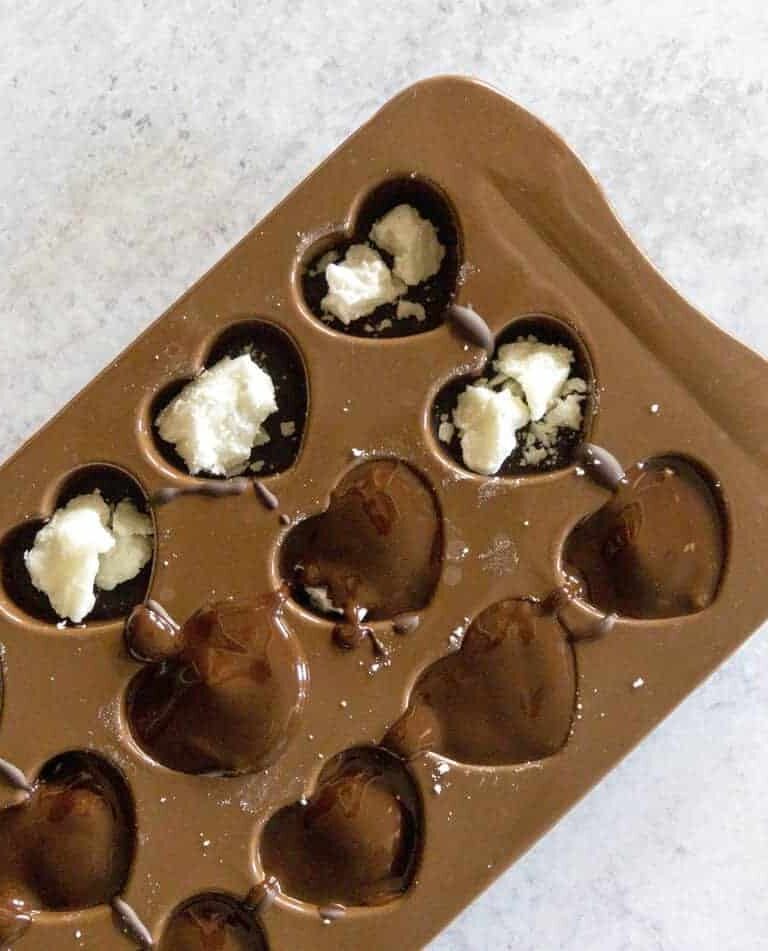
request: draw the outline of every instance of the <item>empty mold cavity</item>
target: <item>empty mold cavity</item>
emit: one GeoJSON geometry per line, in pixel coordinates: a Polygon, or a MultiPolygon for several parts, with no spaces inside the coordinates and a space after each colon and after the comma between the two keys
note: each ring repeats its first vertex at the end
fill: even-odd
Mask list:
{"type": "MultiPolygon", "coordinates": [[[[268,416],[263,425],[269,441],[254,448],[243,472],[262,476],[284,471],[292,466],[299,452],[306,421],[308,402],[308,389],[304,364],[297,346],[287,334],[275,325],[257,320],[243,320],[233,324],[215,339],[199,371],[210,368],[226,357],[233,359],[248,353],[257,365],[269,375],[274,387],[277,410],[268,416]]],[[[186,464],[173,445],[162,439],[156,425],[157,417],[193,378],[174,380],[161,390],[149,406],[149,430],[152,434],[156,450],[167,463],[184,474],[189,472],[186,464]]],[[[218,478],[209,473],[199,472],[197,478],[218,478]]]]}
{"type": "Polygon", "coordinates": [[[727,544],[726,519],[722,498],[703,469],[687,459],[671,455],[649,459],[631,468],[606,505],[580,523],[567,538],[562,555],[563,570],[577,582],[585,599],[603,611],[641,619],[667,618],[692,614],[704,610],[716,597],[725,565],[727,544]]]}
{"type": "Polygon", "coordinates": [[[458,762],[476,765],[502,765],[523,763],[551,756],[565,745],[570,730],[576,698],[576,675],[574,654],[567,634],[550,608],[532,600],[509,599],[494,604],[479,615],[467,631],[460,650],[429,667],[415,684],[406,712],[385,737],[384,745],[407,759],[423,751],[433,751],[458,762]]]}
{"type": "Polygon", "coordinates": [[[198,896],[185,902],[173,912],[166,925],[156,951],[268,951],[268,945],[262,930],[250,911],[234,899],[224,894],[212,893],[198,896]]]}
{"type": "Polygon", "coordinates": [[[128,646],[135,651],[137,625],[143,627],[138,636],[145,652],[155,658],[133,678],[126,695],[127,716],[134,739],[147,755],[170,769],[193,774],[239,774],[260,771],[277,759],[295,732],[308,691],[308,670],[300,645],[282,619],[280,596],[270,595],[248,602],[226,601],[206,607],[194,614],[173,636],[168,638],[167,621],[162,617],[152,653],[146,647],[152,640],[151,626],[159,621],[143,608],[137,609],[127,626],[128,646]]]}
{"type": "Polygon", "coordinates": [[[335,331],[354,336],[385,338],[408,336],[433,329],[442,323],[446,309],[455,296],[461,259],[460,233],[456,214],[446,195],[434,183],[412,176],[390,180],[373,189],[360,205],[351,228],[345,234],[325,235],[304,254],[300,263],[300,279],[304,299],[310,311],[335,331]],[[335,260],[341,260],[352,245],[368,245],[376,249],[389,267],[393,267],[393,257],[370,241],[371,227],[392,209],[403,204],[410,205],[436,228],[438,240],[445,250],[439,271],[425,281],[408,287],[399,299],[419,305],[424,311],[418,316],[398,316],[397,301],[379,306],[373,312],[346,325],[340,320],[323,313],[321,302],[329,290],[324,268],[317,268],[326,254],[333,252],[335,260]]]}
{"type": "Polygon", "coordinates": [[[76,751],[59,755],[44,766],[27,799],[0,812],[0,943],[12,941],[24,931],[38,911],[74,911],[110,902],[124,888],[133,859],[135,840],[135,817],[131,796],[124,778],[113,766],[95,754],[76,751]]]}
{"type": "Polygon", "coordinates": [[[407,890],[418,866],[423,836],[422,806],[418,790],[409,772],[400,759],[379,748],[359,747],[341,753],[326,765],[309,800],[290,805],[274,815],[263,829],[260,851],[261,863],[265,873],[276,878],[285,894],[311,904],[353,906],[381,905],[396,899],[407,890]]]}
{"type": "Polygon", "coordinates": [[[351,620],[361,619],[378,620],[421,609],[430,601],[440,575],[443,543],[442,521],[433,492],[424,480],[409,466],[395,459],[386,458],[362,463],[347,473],[332,492],[327,510],[298,524],[285,539],[280,557],[281,572],[295,599],[317,613],[333,617],[343,613],[351,620]],[[320,605],[323,599],[326,604],[325,612],[320,605]]]}
{"type": "MultiPolygon", "coordinates": [[[[53,624],[59,623],[61,619],[53,609],[46,595],[32,584],[23,556],[32,546],[38,532],[55,512],[77,496],[86,495],[98,490],[108,504],[114,505],[127,498],[141,513],[150,514],[146,495],[136,480],[126,472],[109,465],[95,464],[79,469],[66,479],[57,495],[53,508],[46,517],[29,519],[9,532],[0,544],[0,560],[2,564],[2,582],[5,593],[24,613],[35,619],[53,624]]],[[[127,616],[135,605],[143,600],[149,588],[154,556],[135,577],[119,585],[110,591],[95,589],[95,606],[85,619],[85,623],[108,621],[127,616]]]]}
{"type": "MultiPolygon", "coordinates": [[[[587,350],[574,329],[560,319],[546,315],[533,315],[515,319],[497,336],[494,354],[480,373],[479,377],[490,382],[498,375],[492,363],[497,359],[500,346],[516,342],[520,338],[534,337],[541,343],[566,347],[574,354],[569,377],[583,380],[588,388],[581,405],[581,426],[577,429],[559,428],[546,455],[538,461],[526,461],[527,450],[542,446],[540,441],[530,446],[527,441],[534,436],[534,428],[530,422],[517,431],[516,446],[495,474],[499,476],[518,476],[561,469],[572,464],[579,447],[587,437],[595,407],[595,388],[593,367],[587,350]]],[[[458,427],[454,426],[453,412],[460,396],[467,386],[478,381],[477,375],[461,377],[453,380],[440,390],[432,405],[431,420],[434,437],[442,452],[464,469],[468,469],[464,460],[458,427]],[[449,439],[444,436],[444,424],[449,424],[449,439]]]]}

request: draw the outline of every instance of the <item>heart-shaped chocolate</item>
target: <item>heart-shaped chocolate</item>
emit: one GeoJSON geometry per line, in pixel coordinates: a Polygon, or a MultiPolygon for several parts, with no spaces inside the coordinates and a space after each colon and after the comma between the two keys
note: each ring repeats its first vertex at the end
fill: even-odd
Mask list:
{"type": "Polygon", "coordinates": [[[407,710],[388,733],[383,745],[408,758],[422,751],[434,751],[458,762],[480,765],[500,765],[521,763],[550,757],[565,745],[570,730],[576,698],[576,674],[574,654],[566,633],[550,607],[531,600],[511,599],[496,603],[481,613],[467,630],[460,650],[429,667],[414,686],[407,710]]]}
{"type": "MultiPolygon", "coordinates": [[[[269,415],[263,424],[268,441],[254,448],[248,465],[261,477],[289,469],[299,453],[306,420],[308,400],[308,388],[304,364],[297,346],[285,331],[268,322],[250,319],[235,322],[216,337],[198,371],[208,369],[227,357],[234,359],[247,353],[269,375],[274,387],[277,410],[269,415]]],[[[184,474],[189,474],[186,464],[173,445],[163,440],[157,429],[156,421],[159,415],[194,377],[185,377],[167,384],[150,403],[147,430],[152,433],[155,448],[164,461],[184,474]]],[[[195,478],[219,478],[201,471],[195,478]]]]}
{"type": "Polygon", "coordinates": [[[636,618],[667,618],[691,614],[705,609],[716,598],[726,559],[726,517],[722,502],[709,477],[690,461],[673,455],[648,459],[629,470],[606,505],[577,525],[567,540],[562,555],[563,570],[583,586],[584,598],[601,610],[636,618]]]}
{"type": "Polygon", "coordinates": [[[443,536],[441,518],[434,495],[423,479],[407,465],[395,459],[378,459],[363,463],[347,473],[332,493],[328,510],[298,524],[287,536],[281,554],[281,571],[295,598],[308,606],[317,605],[317,599],[309,600],[307,591],[324,591],[332,611],[340,612],[353,621],[360,617],[370,620],[388,619],[402,613],[423,609],[431,598],[440,575],[443,536]]]}
{"type": "Polygon", "coordinates": [[[301,647],[282,619],[280,595],[275,593],[249,602],[225,601],[200,609],[180,629],[157,606],[137,607],[126,627],[126,640],[133,655],[152,662],[133,678],[126,695],[127,717],[135,740],[149,756],[171,769],[189,773],[235,774],[260,771],[274,761],[286,746],[298,725],[308,690],[308,670],[301,647]]]}
{"type": "Polygon", "coordinates": [[[415,176],[386,181],[371,191],[350,214],[348,226],[342,230],[322,236],[301,256],[299,276],[304,301],[309,311],[334,331],[354,336],[387,338],[409,336],[434,329],[442,323],[447,308],[455,295],[461,261],[461,242],[457,216],[448,199],[434,183],[415,176]],[[376,243],[371,234],[374,224],[395,208],[403,205],[409,206],[436,229],[437,239],[445,250],[438,270],[427,279],[406,288],[397,300],[382,304],[365,316],[346,324],[324,311],[322,303],[329,290],[324,266],[328,261],[337,262],[343,260],[350,247],[362,245],[374,249],[389,268],[393,266],[393,255],[376,243]],[[416,307],[398,308],[398,302],[406,301],[416,307]]]}
{"type": "MultiPolygon", "coordinates": [[[[435,441],[444,454],[463,469],[473,472],[464,457],[460,431],[454,415],[461,395],[469,385],[480,381],[498,393],[511,384],[505,383],[494,365],[503,346],[532,338],[542,344],[567,348],[574,356],[566,379],[561,380],[568,394],[565,398],[571,406],[553,404],[553,409],[538,420],[529,421],[516,430],[515,446],[493,475],[518,477],[541,472],[562,469],[572,464],[580,446],[588,437],[595,406],[595,389],[593,365],[587,348],[574,328],[559,318],[543,314],[517,317],[497,335],[493,354],[479,373],[454,378],[440,390],[432,405],[431,420],[435,441]],[[564,422],[577,405],[580,418],[577,428],[572,428],[564,422]],[[566,382],[571,379],[584,382],[586,389],[569,390],[566,382]]],[[[475,315],[463,308],[454,308],[452,312],[459,332],[480,343],[476,327],[467,326],[467,318],[475,315]]],[[[521,388],[515,387],[514,392],[525,396],[521,388]]]]}
{"type": "Polygon", "coordinates": [[[157,947],[157,951],[267,951],[268,946],[261,929],[247,909],[228,896],[216,894],[206,894],[186,902],[174,911],[167,924],[157,947]]]}
{"type": "MultiPolygon", "coordinates": [[[[110,465],[95,464],[79,468],[63,481],[51,511],[41,518],[31,518],[9,532],[0,544],[0,560],[2,564],[2,581],[5,592],[20,609],[33,618],[54,624],[62,621],[52,607],[47,596],[33,585],[24,558],[25,552],[32,548],[36,535],[54,511],[64,506],[77,496],[86,495],[98,490],[107,504],[115,505],[127,498],[141,513],[151,513],[146,496],[140,485],[129,473],[110,465]]],[[[142,602],[148,590],[153,568],[154,556],[135,577],[108,591],[95,588],[95,606],[85,619],[85,625],[127,617],[135,605],[142,602]]]]}
{"type": "Polygon", "coordinates": [[[284,894],[320,906],[330,904],[346,906],[379,905],[392,901],[407,890],[417,867],[422,846],[423,826],[421,802],[417,787],[402,761],[385,750],[361,746],[342,753],[329,762],[320,775],[316,789],[310,800],[290,805],[275,814],[264,828],[260,849],[261,864],[266,874],[276,877],[284,894]]]}
{"type": "Polygon", "coordinates": [[[23,933],[37,911],[72,911],[110,902],[122,889],[126,883],[134,852],[135,822],[133,806],[127,785],[116,769],[94,754],[73,751],[57,757],[43,768],[27,799],[0,812],[0,942],[10,942],[23,933]]]}

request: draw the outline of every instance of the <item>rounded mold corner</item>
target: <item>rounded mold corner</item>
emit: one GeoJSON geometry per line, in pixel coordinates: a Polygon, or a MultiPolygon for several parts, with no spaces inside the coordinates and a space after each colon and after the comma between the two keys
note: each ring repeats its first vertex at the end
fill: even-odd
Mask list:
{"type": "Polygon", "coordinates": [[[235,776],[260,772],[279,759],[299,728],[309,691],[310,673],[301,644],[283,616],[281,594],[277,593],[246,601],[225,601],[202,607],[180,627],[175,637],[169,640],[164,625],[160,625],[154,653],[146,650],[151,635],[143,632],[144,655],[153,657],[132,678],[124,694],[122,713],[133,741],[148,760],[174,771],[196,775],[235,776]]]}
{"type": "Polygon", "coordinates": [[[553,757],[567,745],[575,715],[577,699],[577,667],[570,634],[561,623],[555,604],[530,598],[510,598],[492,604],[475,617],[454,652],[442,657],[421,673],[412,688],[405,712],[390,728],[381,745],[407,761],[429,751],[463,766],[490,767],[519,766],[553,757]]]}
{"type": "Polygon", "coordinates": [[[626,471],[625,476],[603,507],[582,519],[565,538],[559,554],[558,571],[579,594],[580,598],[601,612],[636,621],[655,621],[689,616],[705,610],[717,599],[727,566],[730,542],[730,519],[720,483],[706,465],[682,453],[664,452],[637,463],[626,471]]]}
{"type": "Polygon", "coordinates": [[[431,331],[441,326],[446,312],[457,293],[463,256],[463,238],[458,214],[452,200],[438,183],[414,173],[402,173],[390,177],[357,197],[351,205],[344,224],[298,246],[293,278],[293,292],[296,306],[331,335],[347,336],[372,341],[397,339],[431,331]],[[318,265],[331,254],[339,261],[353,244],[364,244],[375,248],[389,267],[393,265],[393,257],[370,241],[372,224],[401,203],[410,205],[435,226],[438,239],[446,250],[437,274],[416,285],[411,285],[398,299],[419,305],[424,311],[397,317],[397,301],[377,307],[373,312],[346,325],[340,320],[323,312],[321,303],[328,290],[324,267],[318,265]]]}
{"type": "Polygon", "coordinates": [[[253,449],[244,472],[262,478],[285,472],[294,466],[301,452],[309,411],[310,394],[306,364],[298,342],[284,329],[266,318],[256,317],[237,318],[213,337],[195,362],[193,374],[167,381],[145,401],[140,414],[139,435],[144,451],[154,466],[169,478],[180,479],[193,485],[202,480],[221,480],[225,477],[203,472],[191,475],[183,459],[172,444],[165,441],[158,432],[156,421],[160,414],[198,374],[224,359],[250,354],[258,365],[267,372],[273,382],[278,409],[262,423],[269,440],[253,449]]]}
{"type": "Polygon", "coordinates": [[[234,896],[221,892],[210,891],[192,897],[184,901],[172,911],[165,922],[158,940],[154,946],[155,951],[188,951],[193,948],[227,951],[270,951],[266,934],[256,915],[246,903],[234,896]]]}
{"type": "Polygon", "coordinates": [[[94,607],[81,623],[76,624],[57,615],[45,594],[33,585],[23,556],[32,546],[36,536],[57,510],[79,496],[98,491],[109,505],[115,505],[126,499],[152,520],[154,539],[157,535],[154,515],[147,493],[135,475],[123,468],[107,462],[95,462],[81,465],[49,487],[42,498],[39,516],[31,516],[7,532],[0,542],[0,610],[16,623],[26,625],[44,633],[56,632],[65,627],[69,636],[75,637],[104,632],[129,615],[132,609],[143,601],[151,587],[155,564],[155,547],[149,561],[135,577],[118,585],[111,591],[95,588],[96,599],[94,607]]]}
{"type": "Polygon", "coordinates": [[[259,865],[287,899],[317,908],[321,916],[331,907],[340,918],[346,908],[380,907],[399,899],[409,890],[420,865],[425,833],[423,800],[417,783],[404,762],[389,751],[376,746],[359,746],[343,751],[328,761],[318,776],[312,795],[275,811],[263,828],[257,844],[259,865]]]}
{"type": "Polygon", "coordinates": [[[443,518],[436,494],[425,476],[410,464],[394,457],[384,456],[358,463],[345,471],[330,493],[326,509],[294,523],[279,539],[275,555],[275,569],[280,582],[300,608],[318,618],[337,623],[386,621],[407,613],[419,613],[431,603],[442,572],[444,540],[443,518]]]}
{"type": "MultiPolygon", "coordinates": [[[[514,318],[496,335],[493,355],[479,372],[454,376],[432,393],[426,415],[428,442],[443,464],[462,477],[487,481],[498,479],[513,481],[549,480],[561,477],[577,465],[579,448],[588,441],[598,409],[599,395],[594,362],[582,331],[562,317],[542,313],[521,315],[514,318]],[[519,430],[518,444],[495,474],[487,475],[473,471],[464,462],[459,433],[453,422],[453,413],[459,396],[468,385],[482,378],[492,379],[496,375],[492,364],[500,346],[533,335],[539,342],[567,347],[574,355],[570,378],[582,379],[588,386],[582,405],[582,421],[578,431],[561,426],[552,451],[540,461],[526,465],[523,456],[526,438],[536,438],[530,423],[519,430]],[[449,432],[441,437],[441,429],[447,423],[450,427],[449,432]]],[[[533,442],[533,449],[540,445],[533,442]]]]}
{"type": "Polygon", "coordinates": [[[46,919],[62,917],[111,903],[125,889],[134,860],[137,830],[135,806],[127,779],[117,767],[102,756],[91,751],[71,750],[49,759],[40,770],[25,799],[0,811],[0,835],[3,845],[0,856],[0,941],[12,942],[34,924],[36,918],[46,919]]]}

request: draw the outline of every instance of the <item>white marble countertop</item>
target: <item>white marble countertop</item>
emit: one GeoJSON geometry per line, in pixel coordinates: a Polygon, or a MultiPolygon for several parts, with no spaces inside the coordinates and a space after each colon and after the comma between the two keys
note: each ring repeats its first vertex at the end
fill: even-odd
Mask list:
{"type": "MultiPolygon", "coordinates": [[[[562,132],[598,177],[640,245],[684,295],[747,343],[768,354],[768,6],[756,0],[541,0],[326,4],[304,0],[185,2],[181,0],[9,0],[0,9],[0,458],[7,455],[216,260],[307,172],[393,93],[422,76],[444,72],[470,73],[493,83],[562,132]]],[[[755,951],[768,948],[768,749],[764,734],[768,704],[768,648],[763,630],[552,832],[434,942],[433,950],[601,951],[755,951]]]]}

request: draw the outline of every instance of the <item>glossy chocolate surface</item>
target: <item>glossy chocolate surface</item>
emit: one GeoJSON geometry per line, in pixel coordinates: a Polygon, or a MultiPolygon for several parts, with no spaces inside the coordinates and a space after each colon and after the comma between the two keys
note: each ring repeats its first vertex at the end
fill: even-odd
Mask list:
{"type": "Polygon", "coordinates": [[[343,146],[0,470],[0,680],[0,940],[26,951],[155,946],[163,951],[416,950],[553,824],[762,622],[768,611],[763,565],[768,561],[768,421],[760,401],[768,383],[767,364],[688,306],[645,261],[616,221],[597,186],[563,142],[522,109],[476,82],[444,77],[407,89],[343,146]],[[566,435],[545,472],[511,458],[496,478],[472,474],[436,431],[460,388],[487,372],[491,347],[528,333],[569,345],[589,389],[583,430],[566,435]],[[155,558],[136,581],[102,600],[83,626],[63,625],[24,575],[23,554],[36,530],[61,502],[93,482],[152,513],[156,535],[155,558]],[[157,411],[205,366],[248,351],[275,376],[279,409],[239,481],[193,477],[153,427],[157,411]],[[425,319],[399,319],[391,306],[346,328],[319,315],[324,278],[311,272],[321,255],[366,237],[374,220],[404,201],[433,221],[447,250],[438,274],[406,296],[425,305],[425,319]],[[325,587],[336,612],[316,609],[305,586],[325,587]]]}

